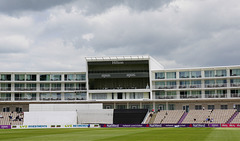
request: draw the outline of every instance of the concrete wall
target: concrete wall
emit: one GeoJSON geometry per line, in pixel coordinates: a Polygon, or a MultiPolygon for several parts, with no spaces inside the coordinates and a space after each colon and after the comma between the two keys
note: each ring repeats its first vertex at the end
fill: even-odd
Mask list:
{"type": "Polygon", "coordinates": [[[113,124],[113,109],[107,109],[97,110],[93,110],[89,109],[91,110],[79,110],[77,111],[78,119],[78,124],[91,123],[113,124]]]}
{"type": "Polygon", "coordinates": [[[36,111],[75,111],[84,110],[99,109],[99,110],[102,109],[103,105],[102,103],[98,103],[94,104],[30,104],[29,107],[29,112],[36,111]]]}
{"type": "Polygon", "coordinates": [[[71,111],[66,111],[56,112],[50,111],[52,112],[46,111],[48,112],[25,112],[24,115],[24,121],[23,125],[60,125],[73,124],[77,124],[77,112],[71,111]]]}

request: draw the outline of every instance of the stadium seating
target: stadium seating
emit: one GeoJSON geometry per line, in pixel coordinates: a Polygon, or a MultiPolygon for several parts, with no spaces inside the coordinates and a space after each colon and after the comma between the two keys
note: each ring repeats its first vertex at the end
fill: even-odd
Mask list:
{"type": "Polygon", "coordinates": [[[233,119],[231,123],[240,123],[240,114],[238,113],[237,112],[237,116],[233,119]]]}
{"type": "Polygon", "coordinates": [[[12,112],[14,113],[10,112],[0,112],[0,116],[1,114],[2,116],[0,119],[0,125],[21,125],[23,124],[23,120],[24,116],[22,113],[12,112]],[[21,121],[17,120],[16,119],[17,116],[20,116],[18,117],[23,119],[21,121]],[[9,116],[12,116],[12,119],[9,118],[9,116]]]}
{"type": "Polygon", "coordinates": [[[175,124],[178,123],[178,122],[184,113],[184,111],[180,110],[171,110],[167,111],[163,110],[163,111],[158,112],[156,117],[153,123],[155,124],[166,123],[164,124],[169,123],[175,124]]]}
{"type": "Polygon", "coordinates": [[[188,124],[186,123],[226,123],[231,117],[235,112],[236,111],[235,109],[231,109],[225,110],[216,109],[214,110],[190,110],[188,114],[185,119],[184,119],[182,123],[184,124],[184,123],[188,124]]]}

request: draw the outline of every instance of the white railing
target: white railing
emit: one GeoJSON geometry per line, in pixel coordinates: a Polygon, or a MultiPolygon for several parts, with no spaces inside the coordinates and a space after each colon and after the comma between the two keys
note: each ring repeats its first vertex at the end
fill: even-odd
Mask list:
{"type": "Polygon", "coordinates": [[[205,94],[205,98],[227,98],[227,94],[205,94]]]}
{"type": "Polygon", "coordinates": [[[221,84],[205,84],[205,88],[212,88],[223,87],[227,87],[227,83],[223,83],[221,84]]]}

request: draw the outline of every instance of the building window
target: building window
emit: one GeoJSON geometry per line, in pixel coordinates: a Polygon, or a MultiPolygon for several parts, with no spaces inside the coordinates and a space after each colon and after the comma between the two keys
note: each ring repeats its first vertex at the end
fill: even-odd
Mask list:
{"type": "Polygon", "coordinates": [[[191,78],[201,78],[201,71],[192,71],[191,74],[191,78]]]}
{"type": "Polygon", "coordinates": [[[176,99],[176,94],[177,96],[176,91],[167,91],[167,94],[166,99],[176,99]]]}
{"type": "Polygon", "coordinates": [[[180,97],[181,99],[188,98],[189,94],[190,96],[190,91],[180,91],[180,97]]]}
{"type": "Polygon", "coordinates": [[[205,80],[205,88],[210,88],[215,87],[215,80],[205,80]]]}
{"type": "Polygon", "coordinates": [[[3,81],[11,81],[11,74],[1,74],[1,79],[0,80],[3,81]]]}
{"type": "Polygon", "coordinates": [[[23,74],[15,74],[15,81],[25,81],[25,75],[23,74]]]}
{"type": "Polygon", "coordinates": [[[25,89],[25,84],[20,83],[16,83],[18,84],[15,84],[15,90],[18,91],[24,91],[25,89]]]}
{"type": "Polygon", "coordinates": [[[10,112],[10,107],[3,107],[3,112],[10,112]]]}
{"type": "Polygon", "coordinates": [[[175,110],[175,104],[169,104],[169,110],[175,110]]]}
{"type": "Polygon", "coordinates": [[[240,69],[231,69],[230,72],[230,76],[240,76],[240,69]]]}
{"type": "Polygon", "coordinates": [[[201,81],[199,80],[193,80],[192,82],[191,80],[191,84],[190,88],[201,88],[201,81]]]}
{"type": "Polygon", "coordinates": [[[240,89],[233,89],[235,90],[231,90],[231,97],[240,97],[240,89]]]}
{"type": "Polygon", "coordinates": [[[191,97],[194,98],[201,98],[201,91],[191,91],[191,97]]]}
{"type": "Polygon", "coordinates": [[[240,86],[240,79],[230,79],[231,87],[236,87],[240,86]]]}
{"type": "Polygon", "coordinates": [[[36,75],[34,74],[27,74],[26,79],[28,81],[36,81],[36,75]]]}
{"type": "Polygon", "coordinates": [[[214,105],[208,105],[208,110],[212,110],[216,107],[214,105]]]}
{"type": "Polygon", "coordinates": [[[1,86],[1,90],[4,91],[11,91],[11,84],[9,83],[2,83],[1,86]]]}
{"type": "Polygon", "coordinates": [[[156,91],[155,94],[155,99],[165,99],[165,92],[163,91],[156,91]]]}
{"type": "Polygon", "coordinates": [[[36,84],[32,83],[28,83],[30,84],[26,84],[26,90],[31,91],[35,91],[36,89],[36,84]]]}
{"type": "Polygon", "coordinates": [[[107,94],[103,94],[99,93],[101,94],[92,94],[92,99],[97,99],[95,100],[100,99],[107,99],[107,94]]]}
{"type": "Polygon", "coordinates": [[[179,88],[189,88],[190,84],[190,81],[180,81],[180,85],[179,88]]]}
{"type": "Polygon", "coordinates": [[[66,83],[65,86],[65,90],[75,90],[75,86],[74,83],[66,83]]]}
{"type": "Polygon", "coordinates": [[[51,81],[61,81],[61,75],[59,74],[52,74],[51,77],[51,81]]]}
{"type": "Polygon", "coordinates": [[[79,100],[86,100],[87,98],[87,93],[83,92],[81,93],[76,93],[76,99],[79,100]]]}
{"type": "Polygon", "coordinates": [[[21,101],[22,100],[23,101],[36,100],[36,93],[15,93],[15,100],[17,101],[21,101]]]}
{"type": "Polygon", "coordinates": [[[227,85],[227,80],[223,79],[219,79],[221,80],[216,80],[216,87],[226,87],[227,85]]]}
{"type": "Polygon", "coordinates": [[[61,94],[59,93],[40,93],[40,100],[61,100],[61,94]]]}
{"type": "Polygon", "coordinates": [[[205,77],[214,77],[214,70],[206,70],[208,71],[204,71],[205,77]]]}
{"type": "Polygon", "coordinates": [[[215,77],[225,77],[227,74],[226,70],[216,70],[216,74],[215,77]]]}
{"type": "Polygon", "coordinates": [[[65,74],[64,76],[64,80],[67,81],[74,81],[75,79],[75,75],[73,74],[65,74]]]}
{"type": "Polygon", "coordinates": [[[159,72],[155,73],[155,79],[165,79],[165,73],[163,72],[159,72]]]}
{"type": "Polygon", "coordinates": [[[175,79],[176,77],[176,72],[168,72],[166,73],[167,79],[175,79]]]}
{"type": "Polygon", "coordinates": [[[179,72],[179,78],[189,78],[189,74],[191,74],[187,71],[185,72],[179,72]]]}
{"type": "Polygon", "coordinates": [[[11,99],[11,93],[1,93],[0,96],[0,101],[10,101],[11,99]]]}
{"type": "Polygon", "coordinates": [[[202,105],[195,105],[195,110],[202,110],[202,105]]]}
{"type": "Polygon", "coordinates": [[[86,80],[86,75],[84,74],[77,74],[76,77],[76,81],[85,80],[86,80]]]}
{"type": "Polygon", "coordinates": [[[143,93],[130,93],[130,99],[143,99],[143,93]]]}
{"type": "Polygon", "coordinates": [[[44,75],[40,75],[40,81],[50,81],[50,75],[48,74],[42,74],[44,75]]]}
{"type": "Polygon", "coordinates": [[[228,109],[228,105],[221,105],[221,109],[228,109]]]}
{"type": "Polygon", "coordinates": [[[213,90],[206,90],[205,93],[205,98],[214,98],[215,96],[215,91],[213,90]]]}
{"type": "Polygon", "coordinates": [[[166,88],[168,89],[172,89],[176,88],[176,81],[167,81],[166,84],[166,88]]]}

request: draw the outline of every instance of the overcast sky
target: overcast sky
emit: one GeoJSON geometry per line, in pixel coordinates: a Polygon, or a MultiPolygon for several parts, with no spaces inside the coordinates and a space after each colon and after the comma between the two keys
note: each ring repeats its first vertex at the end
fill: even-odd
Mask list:
{"type": "Polygon", "coordinates": [[[236,0],[148,0],[61,0],[0,0],[0,71],[85,71],[85,57],[94,56],[117,56],[140,55],[149,55],[153,57],[167,68],[202,67],[213,66],[240,65],[240,2],[236,0]]]}

